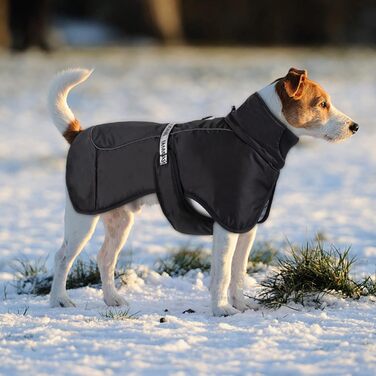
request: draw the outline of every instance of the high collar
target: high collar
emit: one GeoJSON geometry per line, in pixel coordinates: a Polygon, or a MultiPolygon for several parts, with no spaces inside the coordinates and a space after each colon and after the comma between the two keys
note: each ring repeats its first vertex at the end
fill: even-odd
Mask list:
{"type": "Polygon", "coordinates": [[[239,138],[254,148],[276,168],[281,169],[284,165],[286,156],[288,152],[300,139],[290,130],[272,113],[258,93],[254,93],[237,109],[230,112],[225,118],[226,122],[239,138]]]}

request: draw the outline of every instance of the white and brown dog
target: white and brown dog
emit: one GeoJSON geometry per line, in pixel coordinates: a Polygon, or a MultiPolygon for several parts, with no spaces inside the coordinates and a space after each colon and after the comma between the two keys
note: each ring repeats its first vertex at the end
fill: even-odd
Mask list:
{"type": "MultiPolygon", "coordinates": [[[[105,229],[105,239],[98,256],[98,263],[101,276],[105,303],[110,306],[121,306],[127,302],[116,290],[114,280],[114,271],[118,256],[126,241],[134,221],[134,215],[140,212],[141,207],[158,203],[157,197],[153,195],[146,196],[122,207],[112,210],[100,215],[88,215],[80,214],[75,211],[67,193],[66,201],[64,241],[55,258],[55,272],[50,297],[51,307],[71,307],[75,305],[69,298],[66,291],[66,281],[68,273],[74,261],[92,235],[100,216],[103,221],[105,229]]],[[[298,136],[307,135],[335,142],[348,138],[358,130],[358,126],[354,121],[334,107],[329,96],[322,87],[307,77],[306,71],[291,68],[287,75],[262,89],[258,92],[272,113],[294,133],[298,136]]],[[[249,232],[240,234],[230,233],[215,222],[214,226],[211,274],[211,299],[212,311],[215,316],[232,315],[247,309],[250,304],[243,295],[243,284],[248,256],[256,235],[256,226],[249,232]]],[[[67,104],[67,95],[72,88],[89,77],[91,71],[80,69],[64,71],[53,80],[49,97],[49,107],[54,123],[70,144],[81,129],[80,125],[67,104]]]]}

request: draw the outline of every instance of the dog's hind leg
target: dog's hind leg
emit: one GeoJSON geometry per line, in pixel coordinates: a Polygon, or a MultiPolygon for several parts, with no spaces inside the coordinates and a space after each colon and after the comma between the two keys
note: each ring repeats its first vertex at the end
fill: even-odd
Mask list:
{"type": "Polygon", "coordinates": [[[118,256],[126,241],[134,221],[134,214],[130,209],[129,205],[113,210],[104,214],[102,218],[105,228],[105,239],[97,259],[101,276],[103,293],[105,303],[110,306],[118,306],[126,304],[126,300],[118,294],[115,287],[114,274],[116,264],[118,256]]]}
{"type": "Polygon", "coordinates": [[[226,316],[235,314],[239,312],[228,302],[228,291],[231,275],[231,263],[239,235],[228,231],[222,228],[219,224],[215,223],[213,230],[213,245],[211,271],[211,282],[210,289],[213,315],[218,316],[226,316]]]}
{"type": "Polygon", "coordinates": [[[229,299],[231,304],[237,309],[241,311],[244,311],[252,306],[250,299],[244,297],[243,292],[244,283],[244,279],[246,272],[248,261],[248,257],[254,242],[257,230],[257,225],[248,232],[240,234],[237,243],[234,255],[232,261],[231,280],[229,290],[229,299]]]}
{"type": "Polygon", "coordinates": [[[50,296],[50,307],[71,307],[75,305],[69,298],[66,291],[66,282],[69,271],[75,259],[82,250],[91,237],[94,231],[99,218],[99,216],[95,216],[79,214],[75,211],[67,194],[65,217],[65,232],[63,244],[55,256],[55,263],[54,276],[50,296]]]}

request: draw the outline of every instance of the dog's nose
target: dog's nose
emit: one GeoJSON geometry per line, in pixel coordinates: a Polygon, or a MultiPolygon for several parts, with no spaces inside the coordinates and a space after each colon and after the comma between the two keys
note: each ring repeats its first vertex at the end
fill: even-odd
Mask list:
{"type": "Polygon", "coordinates": [[[349,127],[350,131],[354,134],[358,131],[359,127],[359,125],[357,123],[353,122],[349,127]]]}

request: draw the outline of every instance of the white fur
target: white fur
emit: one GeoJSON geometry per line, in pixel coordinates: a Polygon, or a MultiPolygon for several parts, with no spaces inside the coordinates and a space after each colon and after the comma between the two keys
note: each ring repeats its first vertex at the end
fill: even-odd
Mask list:
{"type": "Polygon", "coordinates": [[[321,138],[326,140],[330,142],[339,142],[344,140],[352,136],[353,134],[349,127],[354,121],[349,117],[340,111],[333,105],[331,105],[329,113],[329,118],[327,122],[323,126],[316,128],[307,130],[306,134],[317,138],[321,138]]]}
{"type": "Polygon", "coordinates": [[[295,133],[295,129],[288,123],[284,116],[282,112],[282,104],[278,95],[275,88],[276,84],[277,83],[273,83],[269,85],[268,85],[259,91],[258,92],[258,93],[273,114],[275,116],[284,124],[295,133]]]}
{"type": "Polygon", "coordinates": [[[215,316],[225,316],[234,314],[238,312],[236,308],[232,307],[228,299],[228,289],[230,284],[231,272],[231,266],[239,234],[231,233],[222,228],[218,223],[214,223],[213,234],[213,245],[211,263],[211,278],[210,291],[211,295],[212,311],[215,316]]]}
{"type": "Polygon", "coordinates": [[[75,259],[79,254],[90,239],[94,231],[99,218],[99,216],[89,216],[77,213],[74,209],[67,195],[64,224],[65,226],[65,231],[63,243],[60,249],[55,256],[55,266],[54,277],[51,289],[50,298],[50,305],[54,307],[70,307],[75,305],[69,298],[66,292],[66,280],[70,269],[75,259]]]}
{"type": "Polygon", "coordinates": [[[66,131],[69,124],[75,120],[75,117],[67,103],[67,98],[70,90],[88,78],[91,74],[93,70],[81,69],[76,68],[64,71],[58,74],[52,82],[48,97],[48,105],[49,111],[55,125],[62,134],[66,131]]]}
{"type": "MultiPolygon", "coordinates": [[[[251,302],[245,299],[243,293],[244,278],[246,271],[248,256],[253,244],[256,233],[256,226],[247,233],[241,234],[230,233],[215,222],[214,226],[211,277],[211,306],[213,314],[217,316],[230,315],[243,311],[251,306],[251,302]]],[[[105,239],[98,256],[98,263],[102,281],[104,302],[108,305],[115,306],[126,304],[125,299],[116,291],[114,281],[114,270],[119,253],[124,245],[133,224],[135,214],[139,213],[143,205],[152,205],[158,203],[157,195],[153,194],[141,198],[122,207],[112,210],[101,215],[105,228],[105,239]]],[[[66,280],[69,270],[75,259],[82,250],[94,232],[99,216],[93,216],[80,214],[75,211],[67,193],[66,198],[65,223],[65,232],[63,244],[55,258],[55,273],[50,296],[50,303],[52,307],[67,307],[75,305],[66,294],[66,280]]],[[[66,100],[70,89],[87,78],[91,72],[87,70],[71,70],[62,73],[56,77],[52,85],[49,98],[49,106],[55,124],[62,133],[66,130],[67,125],[74,119],[74,115],[67,105],[66,100]]],[[[288,124],[282,113],[282,106],[273,84],[262,89],[259,93],[274,115],[290,128],[297,135],[307,134],[319,137],[340,137],[344,123],[348,122],[349,118],[333,108],[332,115],[325,132],[321,131],[298,130],[288,124]]],[[[198,204],[192,203],[200,209],[198,204]]],[[[205,212],[202,206],[200,211],[205,212]]]]}
{"type": "Polygon", "coordinates": [[[232,306],[242,312],[251,307],[254,306],[254,302],[249,299],[246,299],[243,294],[244,280],[246,273],[248,262],[248,257],[256,236],[257,226],[255,226],[252,230],[246,233],[239,234],[231,266],[231,278],[229,288],[229,301],[232,306]]]}

